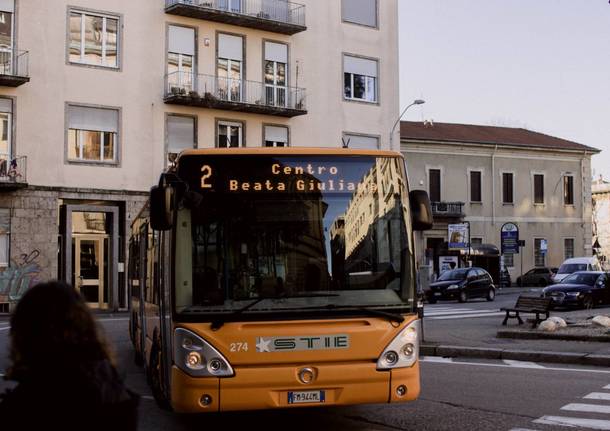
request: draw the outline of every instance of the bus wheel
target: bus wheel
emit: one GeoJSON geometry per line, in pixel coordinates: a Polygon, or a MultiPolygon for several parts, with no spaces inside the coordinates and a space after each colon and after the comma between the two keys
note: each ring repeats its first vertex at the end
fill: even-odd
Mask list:
{"type": "Polygon", "coordinates": [[[152,348],[149,368],[150,384],[153,396],[157,404],[161,409],[170,411],[171,407],[169,402],[166,397],[162,387],[161,378],[161,350],[156,343],[152,348]]]}

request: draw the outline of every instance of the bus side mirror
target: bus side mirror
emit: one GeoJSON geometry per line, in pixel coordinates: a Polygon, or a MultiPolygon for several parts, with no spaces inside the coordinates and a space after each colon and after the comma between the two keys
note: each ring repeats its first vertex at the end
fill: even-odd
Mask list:
{"type": "Polygon", "coordinates": [[[420,190],[412,190],[409,194],[410,208],[411,212],[413,231],[419,231],[430,230],[433,226],[433,219],[431,206],[429,197],[426,191],[420,190]]]}
{"type": "Polygon", "coordinates": [[[167,186],[155,186],[151,188],[150,195],[150,224],[153,230],[162,231],[167,231],[173,226],[174,214],[174,191],[172,187],[165,185],[167,186]]]}

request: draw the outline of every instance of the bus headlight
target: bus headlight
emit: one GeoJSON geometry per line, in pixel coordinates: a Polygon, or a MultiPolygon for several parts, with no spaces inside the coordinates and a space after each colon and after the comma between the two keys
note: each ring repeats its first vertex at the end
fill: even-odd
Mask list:
{"type": "Polygon", "coordinates": [[[377,362],[377,370],[386,370],[394,368],[403,368],[413,366],[419,357],[419,340],[420,324],[419,320],[415,320],[401,331],[390,343],[384,350],[377,362]]]}
{"type": "Polygon", "coordinates": [[[234,375],[234,371],[229,363],[223,355],[209,343],[194,333],[183,328],[177,328],[174,333],[174,362],[181,370],[194,377],[229,377],[234,375]]]}

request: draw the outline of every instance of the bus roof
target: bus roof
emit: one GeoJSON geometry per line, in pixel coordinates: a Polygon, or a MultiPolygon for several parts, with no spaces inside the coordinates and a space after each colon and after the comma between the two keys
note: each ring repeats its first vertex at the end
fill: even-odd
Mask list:
{"type": "Polygon", "coordinates": [[[284,155],[288,156],[297,155],[314,155],[361,156],[390,157],[398,157],[403,158],[402,154],[394,151],[341,148],[298,147],[257,147],[255,148],[218,148],[192,149],[181,152],[177,162],[184,156],[199,155],[284,155]]]}

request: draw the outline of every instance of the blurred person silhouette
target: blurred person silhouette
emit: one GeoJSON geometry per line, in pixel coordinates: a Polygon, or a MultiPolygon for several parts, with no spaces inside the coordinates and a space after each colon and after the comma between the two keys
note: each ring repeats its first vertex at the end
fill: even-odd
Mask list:
{"type": "Polygon", "coordinates": [[[64,430],[96,430],[129,431],[137,429],[137,416],[138,396],[126,389],[116,369],[114,361],[104,340],[98,331],[94,318],[80,294],[67,284],[57,280],[37,285],[27,291],[18,303],[10,320],[10,366],[5,379],[17,382],[17,386],[0,396],[0,422],[5,430],[55,429],[64,430]]]}

